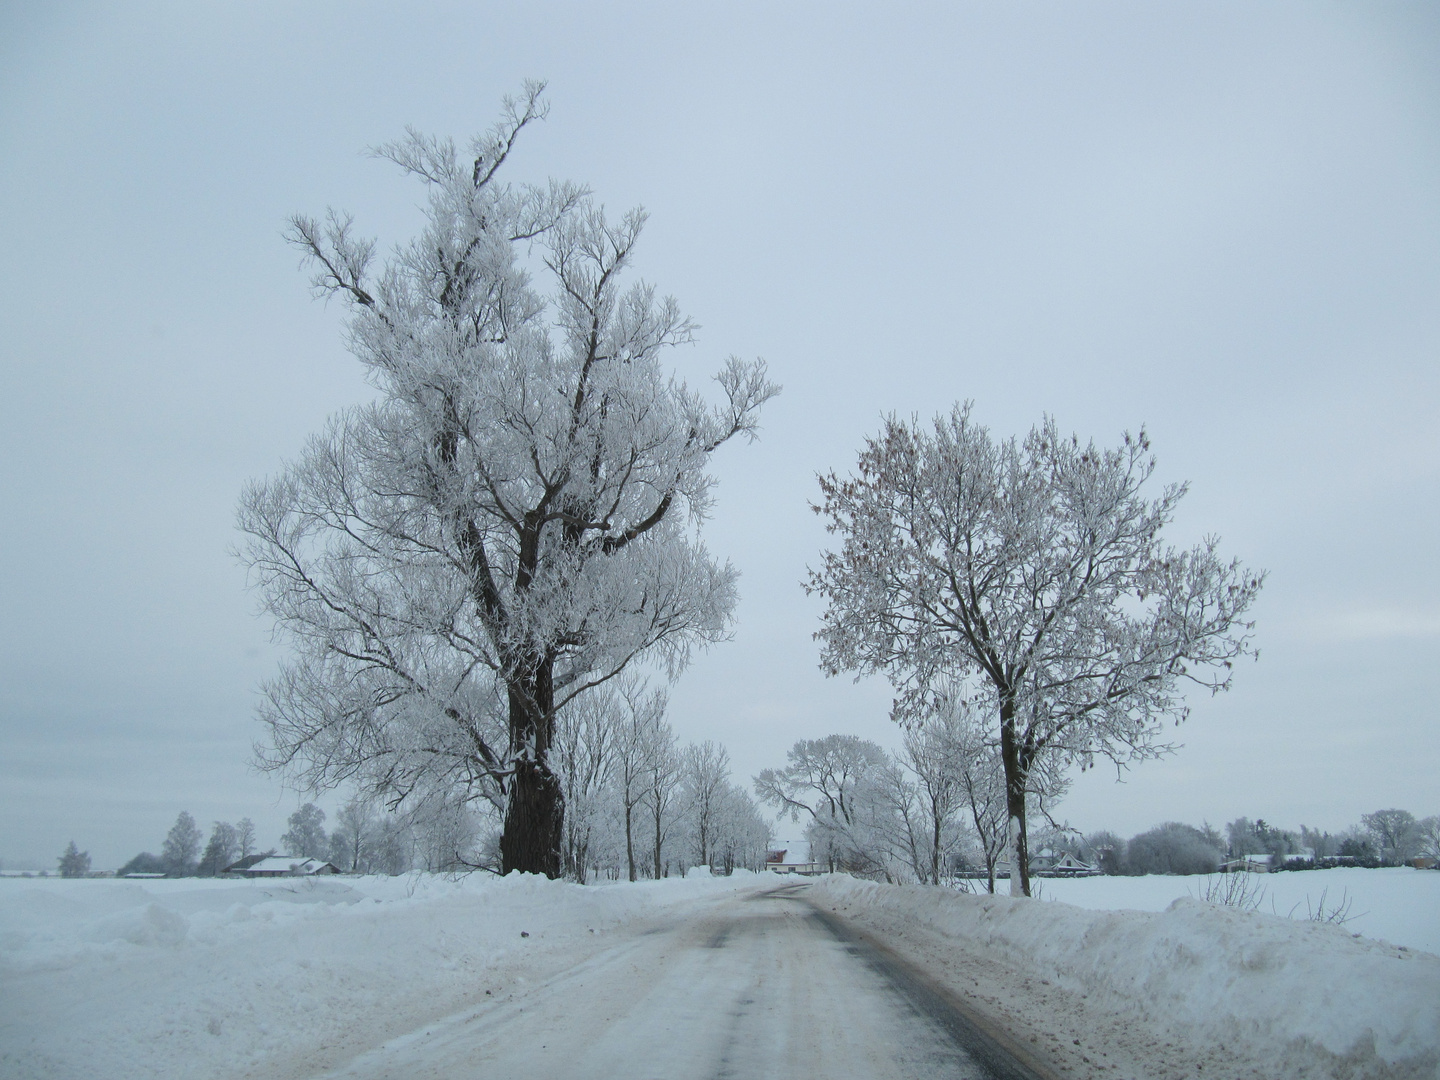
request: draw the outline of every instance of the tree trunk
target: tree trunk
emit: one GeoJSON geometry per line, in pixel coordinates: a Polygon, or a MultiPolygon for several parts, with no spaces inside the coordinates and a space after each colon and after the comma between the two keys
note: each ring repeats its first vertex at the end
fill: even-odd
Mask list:
{"type": "Polygon", "coordinates": [[[516,761],[500,844],[503,874],[515,871],[542,874],[550,878],[561,876],[561,852],[564,804],[559,781],[543,762],[516,761]]]}
{"type": "Polygon", "coordinates": [[[550,878],[560,878],[564,837],[564,798],[559,778],[549,769],[548,756],[554,728],[553,691],[550,669],[554,662],[548,658],[537,661],[516,678],[509,691],[510,751],[514,767],[500,845],[502,873],[516,871],[541,874],[550,878]]]}
{"type": "Polygon", "coordinates": [[[626,849],[629,881],[633,883],[637,880],[633,842],[632,822],[633,814],[633,804],[627,799],[625,805],[625,827],[626,849]]]}
{"type": "Polygon", "coordinates": [[[933,823],[931,860],[931,884],[940,885],[940,859],[941,837],[940,815],[937,807],[932,801],[932,819],[933,823]]]}
{"type": "Polygon", "coordinates": [[[1001,753],[1005,776],[1007,819],[1007,842],[1006,847],[1010,870],[1010,895],[1030,897],[1031,893],[1028,860],[1028,843],[1026,825],[1026,778],[1014,725],[1014,700],[1001,699],[1001,753]]]}
{"type": "Polygon", "coordinates": [[[657,791],[654,818],[655,832],[654,855],[654,879],[658,881],[661,877],[662,865],[661,847],[662,837],[662,814],[657,791]]]}

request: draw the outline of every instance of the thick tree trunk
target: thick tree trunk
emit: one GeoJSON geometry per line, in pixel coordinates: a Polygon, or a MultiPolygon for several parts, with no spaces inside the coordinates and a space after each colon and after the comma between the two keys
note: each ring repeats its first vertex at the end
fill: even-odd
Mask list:
{"type": "Polygon", "coordinates": [[[560,783],[544,762],[518,761],[515,766],[500,844],[503,874],[516,871],[542,874],[552,879],[561,876],[561,856],[564,804],[560,783]]]}
{"type": "Polygon", "coordinates": [[[1028,860],[1028,844],[1026,824],[1026,776],[1014,725],[1014,702],[1001,699],[1001,753],[1005,776],[1007,815],[1007,854],[1010,870],[1010,895],[1030,897],[1031,893],[1028,860]]]}
{"type": "Polygon", "coordinates": [[[562,867],[564,804],[562,785],[547,763],[554,727],[551,660],[540,660],[515,679],[509,693],[510,750],[514,767],[500,845],[503,874],[515,871],[542,874],[550,878],[560,878],[562,867]]]}

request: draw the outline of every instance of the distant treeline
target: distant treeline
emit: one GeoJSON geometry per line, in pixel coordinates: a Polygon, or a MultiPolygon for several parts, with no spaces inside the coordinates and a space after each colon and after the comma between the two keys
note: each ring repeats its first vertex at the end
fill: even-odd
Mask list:
{"type": "Polygon", "coordinates": [[[1239,818],[1226,825],[1223,835],[1207,823],[1198,827],[1176,822],[1165,823],[1125,840],[1108,830],[1081,835],[1062,830],[1035,839],[1036,848],[1048,846],[1057,851],[1065,851],[1111,875],[1180,874],[1207,874],[1248,856],[1264,856],[1272,870],[1300,870],[1342,865],[1373,867],[1403,865],[1421,856],[1440,860],[1440,815],[1418,819],[1406,810],[1389,809],[1363,815],[1359,823],[1335,834],[1303,826],[1294,831],[1269,825],[1264,819],[1239,818]]]}

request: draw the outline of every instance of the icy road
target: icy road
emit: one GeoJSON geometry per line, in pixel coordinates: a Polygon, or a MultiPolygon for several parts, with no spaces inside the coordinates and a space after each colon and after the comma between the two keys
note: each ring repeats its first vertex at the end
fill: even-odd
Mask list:
{"type": "Polygon", "coordinates": [[[648,1080],[748,1078],[965,1078],[969,1080],[1039,1080],[1041,1074],[1017,1059],[917,971],[836,919],[804,903],[804,885],[794,885],[704,905],[667,926],[654,926],[590,957],[566,973],[396,1039],[324,1076],[360,1080],[453,1080],[503,1075],[648,1080]]]}

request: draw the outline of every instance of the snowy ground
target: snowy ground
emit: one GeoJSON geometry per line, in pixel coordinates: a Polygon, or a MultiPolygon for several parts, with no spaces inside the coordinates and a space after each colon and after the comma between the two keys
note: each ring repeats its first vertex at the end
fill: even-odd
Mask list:
{"type": "Polygon", "coordinates": [[[308,1077],[462,1008],[550,978],[623,935],[662,926],[769,879],[744,877],[589,887],[518,876],[502,879],[476,874],[457,882],[423,874],[416,877],[285,879],[267,884],[196,879],[145,881],[33,879],[0,880],[0,1076],[7,1078],[308,1077]]]}
{"type": "MultiPolygon", "coordinates": [[[[1182,895],[1162,911],[1086,910],[1065,903],[966,895],[939,888],[881,886],[836,875],[818,883],[811,898],[882,940],[975,1004],[984,1014],[1046,1051],[1066,1076],[1137,1076],[1160,1080],[1202,1076],[1266,1079],[1296,1077],[1377,1078],[1440,1077],[1440,956],[1355,935],[1345,927],[1219,907],[1182,895]]],[[[1127,903],[1135,894],[1121,891],[1113,899],[1127,903]]]]}
{"type": "MultiPolygon", "coordinates": [[[[1347,929],[1363,936],[1440,954],[1440,872],[1400,868],[1369,869],[1341,868],[1337,869],[1252,875],[1261,911],[1302,920],[1320,908],[1322,898],[1327,911],[1349,899],[1347,929]]],[[[1202,896],[1207,878],[1151,875],[1143,877],[1105,877],[1074,879],[1038,879],[1042,897],[1093,910],[1163,911],[1177,898],[1202,896]]]]}
{"type": "MultiPolygon", "coordinates": [[[[481,1034],[510,1016],[599,1050],[629,1046],[666,1047],[654,1076],[714,1075],[703,1055],[676,1050],[722,1043],[717,1025],[738,1024],[760,957],[776,966],[775,985],[797,1002],[805,998],[806,975],[824,969],[827,984],[842,979],[835,956],[817,954],[777,922],[755,923],[753,896],[784,883],[763,875],[585,887],[521,877],[476,877],[454,882],[427,876],[271,882],[0,879],[0,1075],[7,1078],[136,1077],[309,1077],[324,1073],[389,1076],[386,1054],[413,1054],[430,1041],[455,1049],[466,1026],[481,1034]],[[641,1000],[675,1008],[646,1014],[641,1000]]],[[[875,885],[838,876],[821,880],[803,894],[899,953],[1068,1077],[1440,1077],[1440,957],[1351,935],[1349,929],[1226,910],[1185,899],[1160,911],[1111,911],[875,885]]],[[[1123,879],[1131,891],[1107,896],[1108,882],[1045,882],[1048,897],[1086,886],[1087,906],[1162,906],[1161,892],[1192,879],[1123,879]]],[[[768,1046],[792,1033],[765,1027],[751,1010],[755,1030],[738,1043],[768,1046]]],[[[814,1030],[825,1046],[860,1029],[857,1021],[814,1030]]],[[[1349,895],[1378,910],[1386,884],[1365,893],[1358,882],[1349,895]]],[[[1409,894],[1433,920],[1440,916],[1432,894],[1409,894]]],[[[1398,873],[1371,878],[1403,890],[1407,880],[1398,873]]],[[[1321,877],[1320,873],[1275,875],[1274,882],[1321,877]]],[[[427,1075],[416,1057],[405,1075],[427,1075]]]]}

